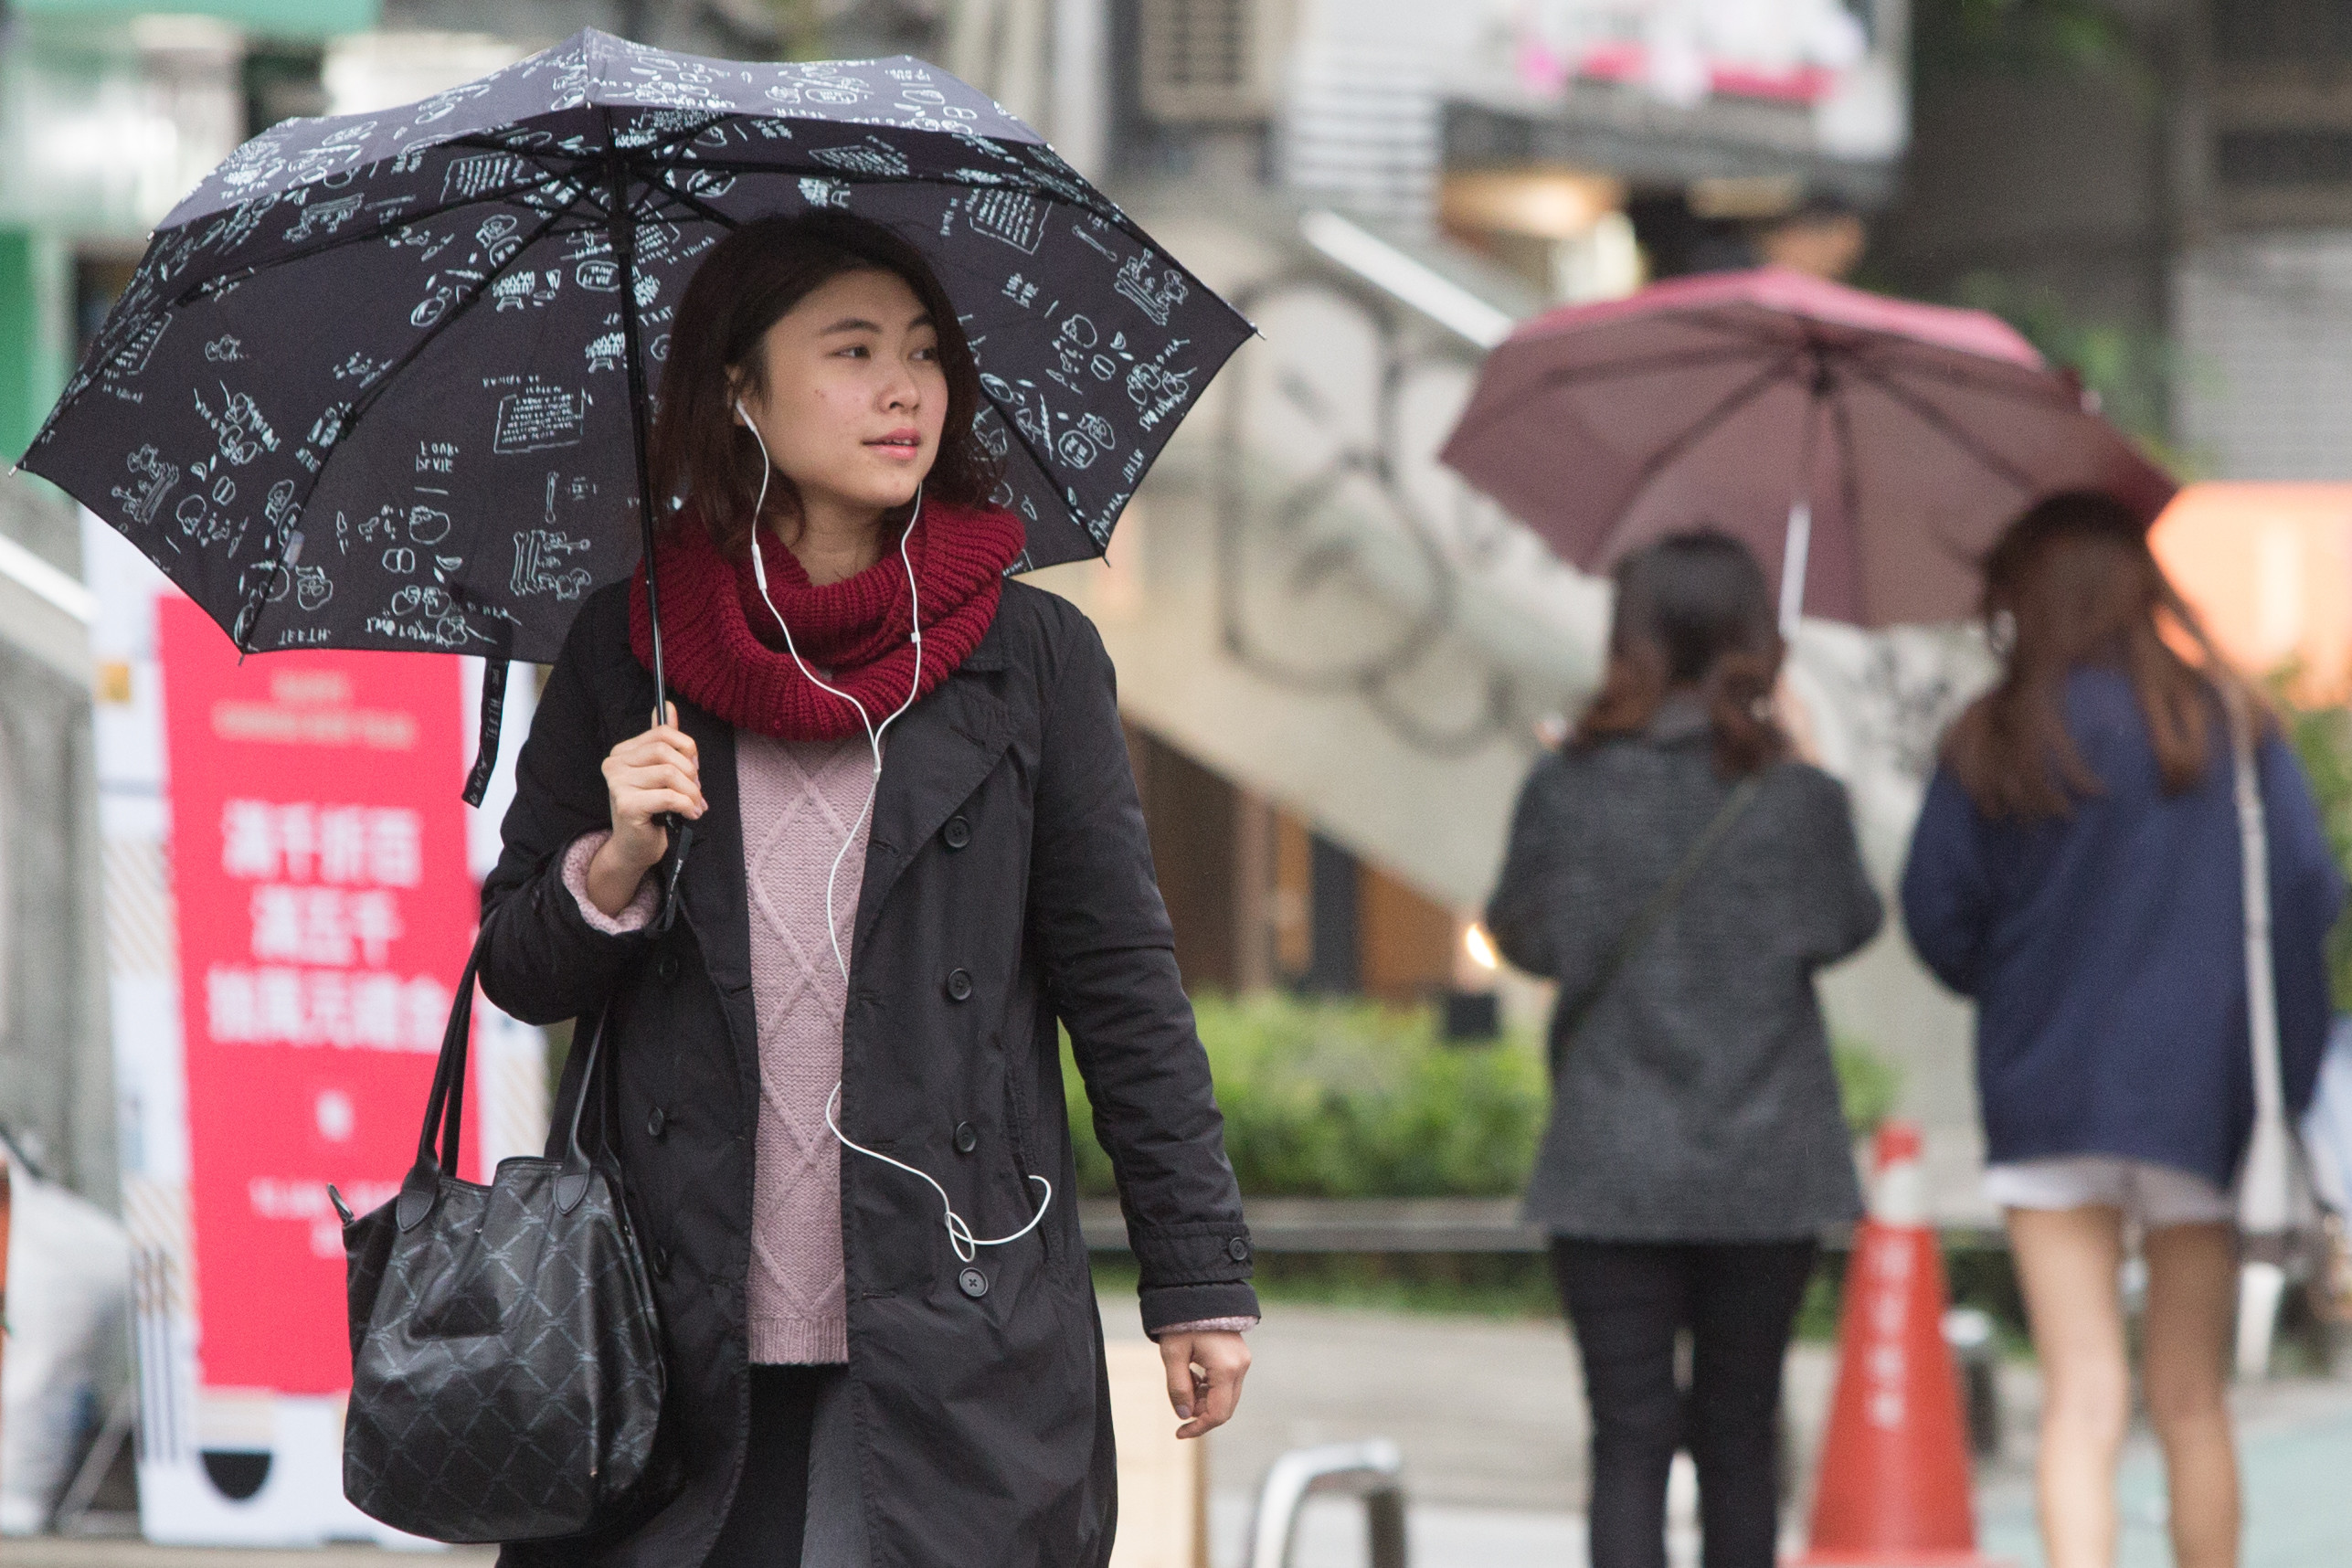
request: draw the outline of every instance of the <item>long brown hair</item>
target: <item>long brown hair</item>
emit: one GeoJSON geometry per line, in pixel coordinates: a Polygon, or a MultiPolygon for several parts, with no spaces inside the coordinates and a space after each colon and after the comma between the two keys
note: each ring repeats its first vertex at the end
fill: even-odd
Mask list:
{"type": "Polygon", "coordinates": [[[1695,688],[1707,705],[1718,771],[1728,778],[1753,772],[1787,755],[1788,742],[1768,706],[1785,651],[1776,628],[1768,581],[1753,554],[1738,540],[1712,529],[1673,534],[1628,556],[1615,569],[1616,599],[1605,679],[1577,726],[1573,743],[1583,747],[1645,731],[1671,688],[1695,688]]]}
{"type": "Polygon", "coordinates": [[[2218,695],[2242,700],[2259,723],[2268,721],[2268,707],[2220,660],[2194,613],[2171,585],[2147,546],[2145,524],[2119,502],[2095,493],[2067,493],[2038,503],[2009,526],[1986,559],[1983,609],[1989,634],[2004,662],[1999,682],[1964,712],[1944,738],[1943,758],[1985,815],[2026,820],[2069,814],[2074,800],[2103,790],[2066,728],[2064,697],[2068,673],[2080,666],[2103,665],[2126,673],[2135,689],[2165,790],[2177,795],[2203,779],[2214,753],[2218,695]],[[2192,663],[2177,643],[2197,652],[2202,663],[2192,663]]]}
{"type": "MultiPolygon", "coordinates": [[[[649,440],[649,465],[664,526],[677,526],[679,504],[698,516],[723,554],[740,549],[749,535],[763,461],[755,437],[733,418],[734,387],[745,381],[765,395],[766,357],[758,351],[767,330],[815,290],[836,277],[861,271],[890,272],[907,283],[936,326],[948,397],[939,450],[923,485],[927,498],[964,505],[983,504],[1000,482],[1001,466],[974,425],[983,405],[976,362],[952,302],[916,249],[887,228],[845,214],[828,211],[758,219],[733,230],[700,264],[679,303],[662,370],[659,411],[649,440]]],[[[779,472],[769,480],[767,514],[772,523],[798,519],[800,501],[791,482],[779,472]]]]}

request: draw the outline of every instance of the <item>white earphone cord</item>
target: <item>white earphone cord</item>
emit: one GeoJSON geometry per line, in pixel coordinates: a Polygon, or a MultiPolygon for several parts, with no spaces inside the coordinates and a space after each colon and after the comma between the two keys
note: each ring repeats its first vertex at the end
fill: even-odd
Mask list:
{"type": "MultiPolygon", "coordinates": [[[[848,851],[875,804],[883,766],[882,739],[890,726],[912,706],[920,687],[922,655],[918,590],[908,551],[912,530],[922,511],[922,488],[918,482],[912,514],[901,538],[900,555],[909,585],[911,637],[916,657],[906,699],[877,726],[858,698],[822,681],[800,655],[789,626],[770,597],[758,537],[772,464],[758,427],[737,399],[735,408],[758,446],[762,459],[762,476],[753,513],[750,554],[758,591],[784,636],[789,656],[812,685],[851,705],[867,736],[873,758],[873,774],[866,797],[829,870],[825,895],[828,935],[836,965],[846,990],[850,970],[841,947],[834,901],[839,872],[848,851]]],[[[844,1148],[917,1177],[930,1186],[942,1201],[944,1226],[956,1255],[966,1264],[974,1261],[979,1247],[1005,1245],[1034,1231],[1053,1200],[1052,1182],[1031,1172],[1026,1179],[1044,1188],[1044,1197],[1028,1223],[1018,1230],[1000,1238],[978,1238],[953,1207],[950,1196],[938,1181],[920,1169],[854,1142],[842,1132],[835,1118],[843,1086],[838,1078],[824,1107],[827,1128],[844,1148]]]]}

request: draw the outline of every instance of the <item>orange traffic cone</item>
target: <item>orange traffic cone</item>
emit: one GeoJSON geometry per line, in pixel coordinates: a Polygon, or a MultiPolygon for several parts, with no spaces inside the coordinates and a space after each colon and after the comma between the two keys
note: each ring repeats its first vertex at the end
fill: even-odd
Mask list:
{"type": "Polygon", "coordinates": [[[1891,1122],[1879,1132],[1870,1214],[1859,1230],[1845,1285],[1840,1366],[1819,1472],[1808,1550],[1798,1561],[1802,1568],[1988,1568],[1989,1561],[1976,1552],[1964,1410],[1955,1364],[1941,1332],[1946,1293],[1936,1235],[1925,1222],[1920,1130],[1912,1123],[1891,1122]]]}

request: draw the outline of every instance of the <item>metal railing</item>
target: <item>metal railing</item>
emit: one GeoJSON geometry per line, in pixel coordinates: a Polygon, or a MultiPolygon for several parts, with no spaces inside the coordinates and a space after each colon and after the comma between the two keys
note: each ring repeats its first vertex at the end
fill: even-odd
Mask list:
{"type": "Polygon", "coordinates": [[[1251,1531],[1247,1568],[1289,1568],[1299,1514],[1309,1496],[1336,1493],[1361,1497],[1366,1507],[1371,1568],[1407,1568],[1405,1510],[1399,1446],[1386,1438],[1294,1449],[1275,1460],[1261,1489],[1251,1531]]]}

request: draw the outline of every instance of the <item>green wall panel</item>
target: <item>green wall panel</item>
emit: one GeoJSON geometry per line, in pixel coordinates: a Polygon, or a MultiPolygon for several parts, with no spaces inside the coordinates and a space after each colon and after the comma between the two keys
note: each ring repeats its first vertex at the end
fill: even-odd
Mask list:
{"type": "Polygon", "coordinates": [[[380,0],[14,0],[9,9],[20,16],[104,19],[148,14],[207,16],[228,22],[257,35],[285,37],[322,37],[374,28],[380,16],[380,0]]]}
{"type": "Polygon", "coordinates": [[[58,307],[44,235],[24,228],[0,228],[0,464],[14,463],[32,439],[61,388],[68,373],[58,348],[58,323],[51,319],[58,307]]]}

